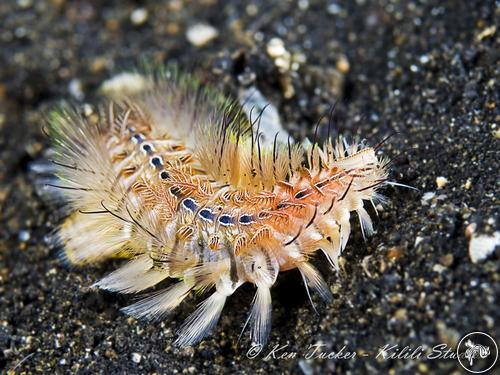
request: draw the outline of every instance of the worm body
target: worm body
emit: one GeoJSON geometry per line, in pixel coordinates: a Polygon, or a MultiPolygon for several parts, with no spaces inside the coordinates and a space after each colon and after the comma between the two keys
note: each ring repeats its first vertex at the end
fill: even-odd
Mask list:
{"type": "Polygon", "coordinates": [[[352,216],[358,216],[364,235],[373,233],[372,221],[364,206],[384,200],[377,191],[387,180],[386,159],[377,156],[375,149],[359,143],[348,144],[343,138],[306,147],[275,142],[270,146],[261,143],[257,122],[241,113],[237,105],[189,78],[162,75],[149,78],[147,88],[140,93],[104,104],[100,118],[96,125],[73,110],[61,110],[51,115],[49,133],[53,137],[58,181],[52,185],[64,194],[70,214],[57,230],[56,240],[70,263],[80,265],[98,262],[114,257],[129,258],[127,263],[95,284],[99,288],[122,293],[140,293],[169,278],[176,281],[169,286],[158,290],[124,309],[126,313],[139,318],[157,319],[167,315],[189,295],[194,292],[211,294],[186,321],[180,330],[176,343],[181,346],[191,345],[206,337],[217,323],[226,300],[243,283],[254,283],[256,292],[248,319],[252,342],[264,344],[269,334],[271,315],[271,289],[280,271],[298,268],[308,289],[314,290],[327,300],[331,299],[329,287],[309,260],[319,250],[334,269],[338,267],[338,258],[346,246],[350,233],[352,216]]]}

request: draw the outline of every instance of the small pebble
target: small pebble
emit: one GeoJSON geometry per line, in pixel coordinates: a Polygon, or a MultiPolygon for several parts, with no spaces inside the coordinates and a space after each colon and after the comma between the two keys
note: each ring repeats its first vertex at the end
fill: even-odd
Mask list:
{"type": "Polygon", "coordinates": [[[18,0],[17,3],[18,6],[23,9],[26,9],[32,6],[32,1],[30,0],[18,0]]]}
{"type": "Polygon", "coordinates": [[[424,239],[423,237],[417,236],[415,240],[414,247],[416,248],[424,239]]]}
{"type": "Polygon", "coordinates": [[[141,354],[137,353],[133,352],[135,353],[132,353],[132,361],[137,364],[141,362],[142,356],[141,354]]]}
{"type": "Polygon", "coordinates": [[[446,270],[446,267],[445,267],[440,264],[435,264],[432,269],[435,272],[440,273],[446,270]]]}
{"type": "Polygon", "coordinates": [[[419,61],[422,64],[427,64],[430,60],[430,59],[429,55],[425,54],[420,56],[419,61]]]}
{"type": "Polygon", "coordinates": [[[69,92],[75,99],[79,100],[83,100],[84,97],[83,88],[82,84],[80,80],[75,78],[70,81],[68,87],[69,92]]]}
{"type": "Polygon", "coordinates": [[[448,183],[448,179],[446,177],[440,176],[436,178],[436,182],[438,189],[442,188],[448,183]]]}
{"type": "Polygon", "coordinates": [[[25,242],[29,241],[30,237],[30,232],[26,230],[21,230],[18,235],[18,237],[19,241],[24,242],[25,242]]]}
{"type": "Polygon", "coordinates": [[[429,372],[429,368],[427,364],[422,362],[421,361],[418,365],[418,369],[420,373],[427,373],[429,372]]]}
{"type": "Polygon", "coordinates": [[[483,30],[476,36],[476,40],[479,41],[480,41],[485,38],[489,37],[495,34],[496,32],[496,25],[493,25],[488,27],[483,30]]]}
{"type": "Polygon", "coordinates": [[[474,234],[477,228],[477,224],[476,223],[472,223],[468,225],[467,226],[465,229],[465,236],[470,239],[474,234]]]}
{"type": "Polygon", "coordinates": [[[277,58],[285,55],[289,53],[288,52],[285,48],[284,43],[281,39],[277,38],[272,38],[267,44],[266,50],[269,56],[273,58],[277,58]]]}
{"type": "Polygon", "coordinates": [[[342,8],[338,4],[334,3],[332,3],[327,6],[327,13],[333,15],[338,15],[342,12],[342,8]]]}
{"type": "Polygon", "coordinates": [[[207,24],[200,24],[202,23],[191,26],[187,31],[186,36],[188,41],[193,45],[197,47],[201,47],[205,45],[217,37],[219,34],[218,30],[212,26],[207,24]]]}
{"type": "Polygon", "coordinates": [[[85,117],[89,117],[94,113],[93,108],[90,104],[86,103],[85,103],[82,108],[82,111],[85,117]]]}
{"type": "Polygon", "coordinates": [[[407,310],[403,308],[401,308],[395,311],[394,317],[396,320],[403,321],[407,320],[407,310]]]}
{"type": "Polygon", "coordinates": [[[130,18],[131,21],[133,25],[139,26],[143,24],[147,21],[148,17],[148,12],[146,9],[142,8],[137,8],[131,13],[130,18]]]}
{"type": "Polygon", "coordinates": [[[108,61],[103,57],[97,57],[91,62],[90,69],[93,73],[96,73],[101,71],[105,69],[108,63],[108,61]]]}
{"type": "Polygon", "coordinates": [[[387,252],[387,257],[392,260],[398,260],[403,254],[403,252],[400,247],[394,246],[390,248],[389,248],[387,252]]]}
{"type": "Polygon", "coordinates": [[[449,267],[453,264],[454,258],[452,254],[446,254],[440,258],[440,262],[443,266],[448,267],[449,267]]]}
{"type": "Polygon", "coordinates": [[[248,4],[245,9],[247,15],[252,17],[257,15],[259,10],[257,6],[258,5],[252,4],[248,4]]]}
{"type": "Polygon", "coordinates": [[[21,39],[25,37],[27,34],[28,33],[26,28],[21,26],[15,29],[14,34],[17,38],[21,39]]]}
{"type": "Polygon", "coordinates": [[[464,187],[466,190],[470,190],[470,189],[472,186],[472,181],[469,179],[467,179],[465,185],[464,183],[464,187]]]}
{"type": "Polygon", "coordinates": [[[337,61],[336,63],[336,67],[338,71],[344,74],[348,73],[348,72],[350,69],[350,65],[348,60],[346,56],[342,55],[337,61]]]}

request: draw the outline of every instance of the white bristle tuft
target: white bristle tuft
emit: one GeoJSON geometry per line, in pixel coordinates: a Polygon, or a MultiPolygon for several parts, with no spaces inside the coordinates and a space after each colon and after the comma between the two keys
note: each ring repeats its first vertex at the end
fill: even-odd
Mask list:
{"type": "Polygon", "coordinates": [[[179,335],[174,344],[175,345],[181,347],[191,346],[206,337],[214,328],[218,321],[226,300],[227,296],[216,291],[198,307],[196,311],[189,316],[179,331],[179,335]]]}
{"type": "Polygon", "coordinates": [[[252,309],[249,316],[249,322],[251,326],[251,342],[259,345],[264,345],[267,341],[271,325],[271,315],[272,303],[270,290],[268,286],[258,286],[256,294],[254,298],[252,309]]]}
{"type": "Polygon", "coordinates": [[[110,274],[91,286],[110,291],[124,293],[136,293],[152,287],[168,277],[168,273],[152,269],[153,261],[149,255],[142,255],[132,260],[125,265],[110,274]]]}
{"type": "Polygon", "coordinates": [[[298,264],[298,268],[302,275],[306,284],[306,287],[309,286],[316,291],[320,295],[322,299],[328,302],[331,302],[333,298],[330,290],[328,286],[323,278],[317,269],[308,262],[303,262],[298,264]]]}
{"type": "Polygon", "coordinates": [[[137,318],[143,318],[149,320],[157,320],[162,318],[172,312],[187,296],[193,287],[193,286],[184,282],[180,282],[167,289],[158,291],[139,301],[122,309],[123,312],[137,318]]]}

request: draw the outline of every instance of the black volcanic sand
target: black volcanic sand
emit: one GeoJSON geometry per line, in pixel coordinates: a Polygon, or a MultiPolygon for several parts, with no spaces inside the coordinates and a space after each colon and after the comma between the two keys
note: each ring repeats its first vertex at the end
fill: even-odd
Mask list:
{"type": "Polygon", "coordinates": [[[469,256],[466,229],[476,224],[476,233],[491,235],[498,230],[498,152],[499,124],[498,5],[491,1],[313,1],[256,1],[253,6],[213,0],[187,2],[176,0],[160,4],[155,1],[43,1],[22,0],[0,2],[0,369],[10,373],[281,373],[286,372],[310,374],[330,372],[449,373],[462,371],[455,359],[386,359],[376,356],[383,345],[431,348],[442,343],[454,348],[464,334],[481,329],[499,339],[497,298],[500,294],[498,252],[475,265],[469,256]],[[90,285],[118,265],[120,261],[74,270],[59,263],[56,251],[49,248],[44,238],[57,223],[55,214],[35,193],[30,163],[40,158],[48,144],[42,130],[43,113],[63,99],[94,103],[100,83],[124,69],[135,66],[141,59],[177,63],[233,95],[247,85],[255,85],[278,110],[283,124],[297,138],[311,135],[315,123],[338,100],[335,119],[336,129],[347,135],[359,134],[374,145],[393,131],[398,133],[383,146],[384,153],[395,160],[391,178],[421,191],[388,187],[383,192],[391,199],[374,225],[378,232],[364,242],[358,223],[353,219],[353,233],[343,257],[343,272],[330,272],[323,257],[315,261],[326,275],[334,296],[334,304],[324,307],[316,296],[317,316],[311,307],[298,272],[282,273],[273,292],[273,327],[269,345],[255,358],[247,359],[248,338],[236,343],[254,293],[250,286],[243,287],[229,300],[214,334],[194,348],[180,350],[171,346],[176,330],[201,299],[189,298],[167,322],[139,322],[118,311],[133,299],[89,289],[90,285]],[[280,38],[296,63],[297,71],[280,71],[265,49],[270,39],[280,38]],[[186,29],[203,21],[216,27],[220,36],[201,48],[187,42],[186,29]],[[307,359],[308,345],[323,343],[322,352],[355,351],[356,359],[307,359]],[[281,352],[296,353],[292,359],[265,358],[276,345],[287,347],[281,352]],[[131,13],[140,6],[149,11],[141,25],[131,22],[131,13]],[[437,177],[444,177],[449,182],[438,190],[437,177]],[[433,199],[423,199],[428,192],[435,192],[433,199]]]}

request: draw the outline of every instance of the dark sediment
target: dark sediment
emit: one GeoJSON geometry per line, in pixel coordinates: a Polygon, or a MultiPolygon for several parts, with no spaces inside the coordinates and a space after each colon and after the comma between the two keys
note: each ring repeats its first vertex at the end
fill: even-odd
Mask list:
{"type": "Polygon", "coordinates": [[[330,371],[358,373],[380,371],[448,373],[460,369],[456,360],[377,359],[378,349],[387,344],[416,348],[444,343],[453,348],[464,333],[479,330],[500,338],[496,297],[500,295],[498,254],[491,253],[486,260],[474,264],[469,256],[466,229],[491,236],[498,230],[498,164],[499,120],[498,9],[493,1],[337,1],[258,1],[251,5],[239,5],[229,1],[116,2],[24,1],[0,3],[0,368],[16,372],[79,373],[269,372],[319,373],[330,371]],[[357,223],[344,255],[345,268],[338,276],[320,264],[335,294],[334,304],[313,312],[297,272],[283,273],[273,291],[273,327],[269,345],[257,358],[247,359],[248,341],[236,342],[253,296],[251,287],[243,287],[228,303],[215,333],[194,349],[179,350],[170,346],[176,329],[201,299],[189,299],[168,322],[136,322],[118,311],[129,299],[87,288],[115,265],[71,270],[58,263],[57,256],[44,242],[44,237],[55,225],[55,216],[35,193],[28,165],[39,157],[48,145],[42,131],[42,113],[62,99],[93,101],[100,83],[122,69],[136,65],[140,58],[161,62],[172,61],[235,94],[242,85],[254,85],[278,108],[282,122],[297,137],[311,134],[312,127],[337,99],[336,126],[342,133],[364,137],[374,144],[393,131],[399,132],[382,149],[395,161],[392,174],[394,180],[417,187],[421,192],[389,187],[384,192],[391,199],[376,224],[377,233],[364,243],[357,223]],[[185,38],[187,28],[202,21],[215,26],[220,36],[201,48],[190,44],[185,38]],[[271,38],[280,38],[299,70],[284,68],[280,71],[265,49],[271,38]],[[309,344],[324,343],[323,351],[355,350],[357,360],[306,360],[309,344]],[[296,359],[263,359],[276,344],[298,354],[296,359]],[[131,14],[139,5],[148,10],[145,20],[131,14]],[[448,182],[438,190],[436,179],[444,176],[448,182]],[[434,198],[423,199],[426,192],[436,192],[434,198]]]}

